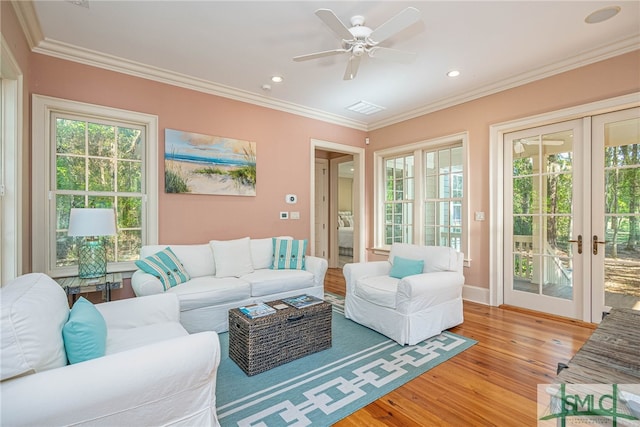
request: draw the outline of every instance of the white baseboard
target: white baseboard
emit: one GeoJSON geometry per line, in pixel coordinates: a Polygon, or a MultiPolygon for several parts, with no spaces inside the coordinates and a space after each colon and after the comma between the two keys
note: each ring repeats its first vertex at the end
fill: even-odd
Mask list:
{"type": "Polygon", "coordinates": [[[464,285],[462,294],[463,300],[466,300],[486,305],[490,305],[490,293],[488,288],[483,288],[475,286],[469,285],[464,285]]]}

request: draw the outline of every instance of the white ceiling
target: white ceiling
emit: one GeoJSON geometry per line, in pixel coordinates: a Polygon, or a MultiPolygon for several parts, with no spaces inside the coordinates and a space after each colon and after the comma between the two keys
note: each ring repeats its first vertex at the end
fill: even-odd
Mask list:
{"type": "Polygon", "coordinates": [[[34,51],[128,73],[366,130],[373,129],[640,48],[640,2],[636,1],[340,1],[84,1],[84,6],[67,1],[14,2],[25,23],[34,51]],[[418,57],[412,64],[400,64],[373,58],[363,58],[356,80],[344,81],[343,76],[348,56],[344,55],[294,63],[293,56],[339,48],[341,42],[314,13],[319,8],[330,8],[346,25],[352,15],[364,15],[366,25],[374,29],[409,5],[421,11],[422,20],[381,44],[387,47],[416,52],[418,57]],[[587,25],[584,20],[589,13],[610,5],[619,5],[622,11],[609,21],[587,25]],[[384,111],[368,116],[349,111],[345,108],[359,101],[365,101],[383,107],[384,111]],[[271,75],[283,75],[284,83],[270,83],[271,75]],[[459,68],[461,76],[449,79],[446,72],[459,68]],[[262,90],[263,84],[271,84],[271,91],[262,90]]]}

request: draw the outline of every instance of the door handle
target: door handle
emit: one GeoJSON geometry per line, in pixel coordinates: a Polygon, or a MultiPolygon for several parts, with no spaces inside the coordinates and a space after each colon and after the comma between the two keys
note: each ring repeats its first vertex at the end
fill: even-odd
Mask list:
{"type": "Polygon", "coordinates": [[[593,244],[592,249],[593,255],[597,255],[598,253],[598,244],[605,244],[610,242],[604,241],[599,241],[597,235],[593,235],[593,244]]]}
{"type": "Polygon", "coordinates": [[[583,244],[583,242],[582,235],[578,235],[577,240],[570,240],[567,242],[576,243],[577,243],[578,254],[582,254],[583,244]]]}

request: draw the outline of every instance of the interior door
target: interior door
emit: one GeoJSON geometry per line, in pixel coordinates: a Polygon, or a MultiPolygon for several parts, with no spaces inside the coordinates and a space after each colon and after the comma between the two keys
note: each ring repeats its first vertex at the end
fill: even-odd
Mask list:
{"type": "Polygon", "coordinates": [[[570,121],[507,134],[504,139],[505,167],[504,241],[505,267],[504,300],[506,304],[578,319],[583,318],[584,266],[583,251],[588,248],[588,236],[584,236],[583,197],[583,132],[582,120],[570,121]]]}
{"type": "Polygon", "coordinates": [[[613,307],[633,308],[640,309],[640,107],[592,117],[593,152],[592,157],[593,184],[592,231],[590,235],[586,236],[588,245],[586,249],[592,256],[592,282],[593,286],[592,303],[593,322],[600,321],[602,311],[608,311],[613,307]]]}

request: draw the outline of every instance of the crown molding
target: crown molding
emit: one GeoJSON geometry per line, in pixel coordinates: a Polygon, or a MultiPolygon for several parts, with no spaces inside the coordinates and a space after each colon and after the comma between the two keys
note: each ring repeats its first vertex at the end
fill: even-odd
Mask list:
{"type": "Polygon", "coordinates": [[[12,0],[11,3],[17,16],[19,22],[22,28],[30,48],[32,50],[44,39],[39,21],[33,5],[32,1],[26,1],[12,0]]]}
{"type": "Polygon", "coordinates": [[[574,69],[604,60],[640,49],[640,35],[620,40],[616,42],[600,46],[556,63],[520,74],[493,84],[487,85],[473,91],[439,100],[418,108],[369,124],[368,130],[371,131],[457,105],[500,92],[574,69]]]}

